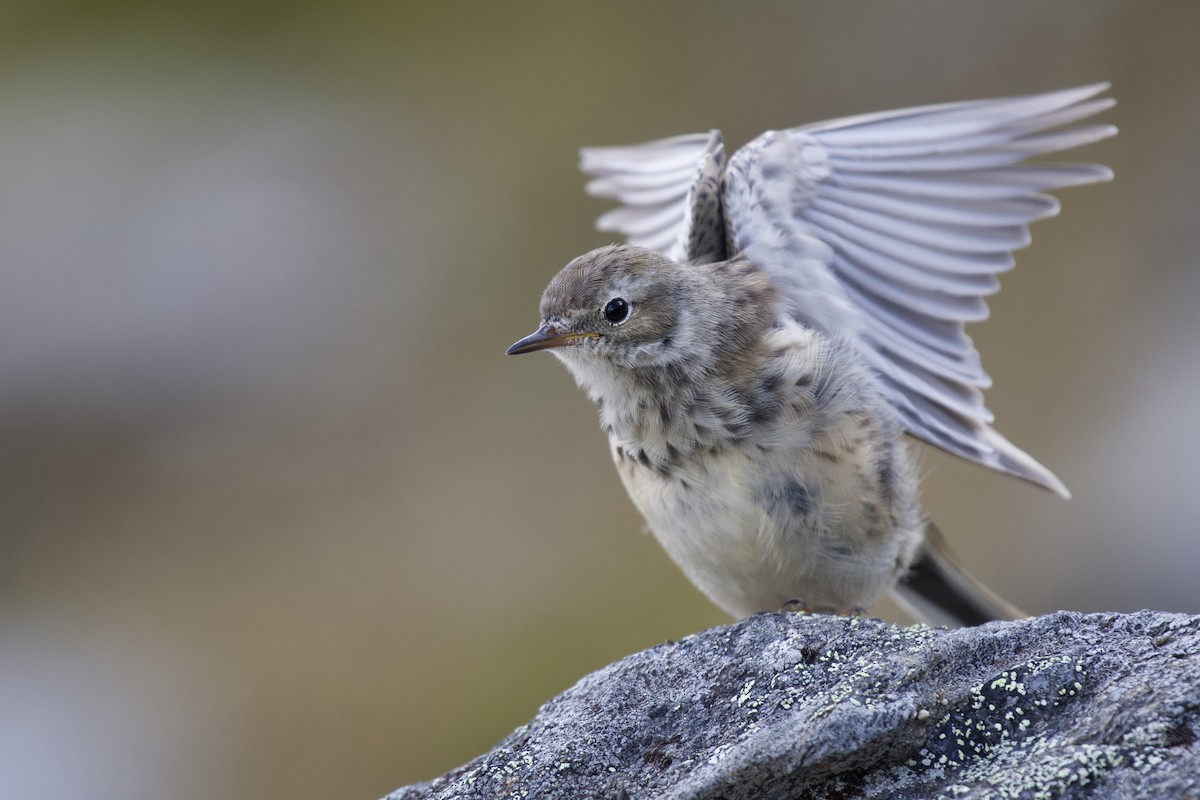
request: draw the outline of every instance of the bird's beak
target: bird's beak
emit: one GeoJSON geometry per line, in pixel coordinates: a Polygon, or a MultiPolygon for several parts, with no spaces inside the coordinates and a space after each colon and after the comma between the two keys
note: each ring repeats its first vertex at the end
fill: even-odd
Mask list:
{"type": "Polygon", "coordinates": [[[595,332],[561,333],[551,325],[543,325],[535,332],[519,340],[507,349],[506,354],[512,355],[565,346],[573,344],[576,340],[588,338],[595,338],[600,335],[595,332]]]}

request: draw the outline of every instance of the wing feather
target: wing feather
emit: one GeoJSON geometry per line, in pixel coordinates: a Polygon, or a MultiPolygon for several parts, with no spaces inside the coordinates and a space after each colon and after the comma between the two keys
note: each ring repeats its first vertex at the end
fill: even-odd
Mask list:
{"type": "Polygon", "coordinates": [[[831,231],[829,240],[836,245],[837,251],[845,254],[844,264],[898,283],[920,289],[938,291],[956,295],[981,297],[996,293],[999,287],[999,281],[995,273],[1010,266],[1012,261],[1010,256],[1007,263],[995,263],[995,269],[970,272],[946,272],[930,269],[920,270],[889,252],[870,249],[856,241],[841,237],[831,231]]]}
{"type": "Polygon", "coordinates": [[[597,220],[597,227],[602,230],[618,231],[631,236],[643,236],[667,229],[675,229],[678,225],[682,203],[678,201],[643,207],[623,207],[607,212],[597,220]]]}
{"type": "Polygon", "coordinates": [[[868,194],[879,193],[904,197],[979,202],[987,200],[1021,198],[1032,192],[1042,192],[1052,189],[1092,183],[1111,179],[1113,173],[1104,166],[1086,164],[1051,165],[1042,164],[1013,166],[993,170],[965,171],[953,174],[923,175],[883,173],[846,173],[831,175],[828,180],[828,186],[858,190],[868,194]]]}
{"type": "Polygon", "coordinates": [[[1059,209],[1059,202],[1050,195],[1035,193],[1022,196],[979,200],[968,204],[935,196],[925,196],[882,191],[867,191],[835,185],[831,182],[821,193],[820,200],[831,206],[835,205],[851,209],[857,208],[876,212],[896,218],[907,218],[917,222],[939,225],[958,225],[988,228],[998,223],[1023,224],[1056,214],[1059,209]]]}
{"type": "Polygon", "coordinates": [[[1023,121],[1081,106],[1090,110],[1074,118],[1079,119],[1111,107],[1116,102],[1110,98],[1091,100],[1110,87],[1107,82],[1021,97],[945,103],[892,111],[878,112],[811,124],[793,130],[823,133],[822,138],[832,146],[872,146],[921,142],[943,145],[949,141],[1000,127],[1018,125],[1023,121]]]}
{"type": "Polygon", "coordinates": [[[998,224],[988,227],[945,223],[929,225],[915,220],[833,203],[825,199],[823,195],[817,195],[809,205],[805,217],[820,224],[837,218],[842,224],[869,231],[880,236],[953,253],[984,253],[1009,252],[1029,244],[1029,233],[1024,225],[998,224]]]}
{"type": "MultiPolygon", "coordinates": [[[[597,229],[622,233],[631,244],[659,251],[678,260],[686,259],[689,236],[689,223],[696,211],[694,189],[703,179],[706,156],[719,170],[724,168],[724,150],[719,131],[680,136],[624,147],[585,148],[581,152],[580,169],[595,178],[586,185],[589,193],[619,201],[623,206],[601,216],[596,222],[597,229]]],[[[715,205],[715,211],[708,209],[707,213],[721,217],[719,192],[707,192],[704,200],[715,205]]]]}

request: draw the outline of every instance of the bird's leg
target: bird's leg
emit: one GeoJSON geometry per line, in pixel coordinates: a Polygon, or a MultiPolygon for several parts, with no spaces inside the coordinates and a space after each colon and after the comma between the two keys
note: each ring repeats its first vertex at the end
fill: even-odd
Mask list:
{"type": "Polygon", "coordinates": [[[780,610],[785,613],[818,614],[836,616],[863,617],[868,613],[865,607],[856,605],[845,609],[827,605],[817,606],[812,606],[804,598],[795,598],[785,603],[780,610]]]}
{"type": "Polygon", "coordinates": [[[791,613],[810,614],[814,613],[814,609],[810,607],[807,601],[802,598],[794,598],[782,604],[784,605],[779,609],[783,613],[791,613]]]}

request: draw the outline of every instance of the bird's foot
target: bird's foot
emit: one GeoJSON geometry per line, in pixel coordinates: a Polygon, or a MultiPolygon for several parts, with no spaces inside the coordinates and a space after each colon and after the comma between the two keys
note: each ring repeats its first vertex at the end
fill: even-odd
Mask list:
{"type": "Polygon", "coordinates": [[[857,605],[847,608],[840,608],[828,605],[810,605],[804,598],[795,598],[785,603],[780,610],[785,613],[818,614],[836,616],[863,617],[867,614],[867,609],[857,605]]]}

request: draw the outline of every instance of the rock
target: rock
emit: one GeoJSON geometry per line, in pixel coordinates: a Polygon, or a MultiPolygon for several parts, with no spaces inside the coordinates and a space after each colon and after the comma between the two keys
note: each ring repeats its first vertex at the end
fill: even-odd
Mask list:
{"type": "Polygon", "coordinates": [[[543,707],[531,722],[510,734],[494,750],[431,782],[398,789],[388,800],[431,798],[895,798],[1199,798],[1200,787],[1200,618],[1154,612],[1084,615],[1064,612],[1039,618],[953,630],[891,625],[878,620],[792,614],[763,614],[638,653],[590,675],[543,707]]]}

